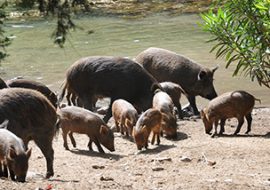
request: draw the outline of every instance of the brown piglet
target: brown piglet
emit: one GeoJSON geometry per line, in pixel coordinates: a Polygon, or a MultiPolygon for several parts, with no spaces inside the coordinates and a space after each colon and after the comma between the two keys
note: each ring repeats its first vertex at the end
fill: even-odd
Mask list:
{"type": "Polygon", "coordinates": [[[217,133],[217,128],[219,120],[220,122],[220,130],[219,134],[223,134],[224,130],[225,121],[229,118],[237,118],[238,122],[238,125],[234,135],[238,134],[244,122],[244,116],[247,121],[247,129],[246,134],[248,134],[251,129],[252,117],[251,113],[253,109],[256,99],[250,94],[244,91],[235,91],[231,92],[228,92],[221,95],[214,99],[209,102],[208,106],[201,111],[201,117],[203,121],[205,128],[205,132],[209,134],[211,132],[213,123],[215,124],[214,132],[211,134],[213,138],[217,133]]]}
{"type": "Polygon", "coordinates": [[[160,111],[156,109],[152,108],[151,108],[147,110],[141,115],[136,123],[135,127],[133,129],[133,136],[138,149],[139,150],[141,150],[144,146],[147,150],[148,144],[148,139],[151,132],[152,131],[153,132],[153,136],[151,142],[151,144],[154,144],[155,138],[156,135],[157,137],[157,144],[160,144],[160,135],[161,125],[162,115],[160,111]]]}
{"type": "Polygon", "coordinates": [[[174,105],[171,98],[170,97],[167,93],[160,90],[156,90],[156,92],[153,98],[153,108],[155,108],[159,110],[162,114],[162,123],[161,125],[162,129],[162,133],[164,132],[167,137],[172,138],[176,138],[177,136],[177,120],[174,111],[174,105]]]}
{"type": "Polygon", "coordinates": [[[125,131],[126,132],[126,136],[132,135],[133,128],[135,125],[138,119],[138,115],[137,111],[132,104],[131,104],[125,100],[121,99],[117,99],[119,100],[115,100],[112,105],[112,114],[115,121],[115,123],[117,131],[118,132],[120,131],[123,135],[125,131]]]}
{"type": "Polygon", "coordinates": [[[14,181],[25,182],[28,166],[29,157],[31,156],[31,149],[30,149],[26,151],[25,148],[24,144],[21,138],[18,137],[14,134],[8,130],[6,129],[8,121],[9,120],[5,120],[0,126],[0,167],[2,162],[2,165],[3,163],[5,169],[4,174],[1,170],[0,174],[5,177],[8,177],[8,175],[6,167],[8,167],[11,179],[14,181]]]}
{"type": "Polygon", "coordinates": [[[69,149],[67,142],[67,136],[68,134],[74,147],[76,147],[76,143],[72,133],[86,134],[89,138],[89,142],[88,144],[89,150],[92,150],[92,142],[94,142],[98,149],[99,153],[104,153],[104,149],[100,146],[102,145],[111,151],[115,151],[114,144],[114,136],[112,131],[100,117],[96,114],[86,109],[74,106],[66,106],[66,107],[59,109],[57,112],[59,116],[59,125],[62,130],[63,134],[64,146],[68,151],[69,149]]]}

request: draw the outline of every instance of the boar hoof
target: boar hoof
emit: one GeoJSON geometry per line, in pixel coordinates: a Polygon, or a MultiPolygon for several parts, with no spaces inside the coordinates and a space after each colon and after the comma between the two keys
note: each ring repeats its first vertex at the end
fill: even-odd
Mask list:
{"type": "Polygon", "coordinates": [[[47,179],[53,176],[55,174],[52,172],[47,172],[46,175],[46,179],[47,179]]]}
{"type": "Polygon", "coordinates": [[[216,133],[213,133],[211,136],[211,138],[214,138],[216,135],[216,133]]]}

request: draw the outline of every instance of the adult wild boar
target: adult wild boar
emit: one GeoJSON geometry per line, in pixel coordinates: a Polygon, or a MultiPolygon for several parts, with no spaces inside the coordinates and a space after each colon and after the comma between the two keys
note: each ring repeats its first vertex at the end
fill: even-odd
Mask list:
{"type": "Polygon", "coordinates": [[[162,114],[162,121],[161,125],[162,131],[163,132],[165,133],[167,137],[172,138],[176,138],[177,136],[177,119],[175,115],[174,109],[174,105],[172,100],[168,94],[167,93],[160,90],[156,90],[156,92],[153,98],[153,108],[158,109],[162,114]]]}
{"type": "Polygon", "coordinates": [[[155,137],[157,137],[157,142],[158,146],[160,143],[160,138],[162,115],[160,111],[154,108],[150,108],[140,115],[140,116],[134,128],[133,129],[133,136],[138,150],[141,150],[144,146],[147,150],[148,146],[148,139],[151,132],[153,132],[152,141],[151,139],[151,144],[154,144],[155,140],[155,137]]]}
{"type": "Polygon", "coordinates": [[[234,117],[238,119],[238,125],[236,130],[234,134],[235,135],[239,133],[244,122],[244,116],[247,121],[247,129],[246,134],[250,133],[251,127],[252,117],[251,113],[253,109],[256,99],[250,94],[244,91],[234,91],[232,92],[228,92],[221,95],[217,97],[209,102],[208,106],[201,111],[201,117],[203,121],[205,128],[205,132],[209,134],[212,129],[213,122],[215,126],[212,136],[213,138],[217,133],[218,122],[220,121],[220,134],[224,133],[224,127],[226,119],[234,117]]]}
{"type": "Polygon", "coordinates": [[[210,100],[216,97],[217,95],[213,85],[213,76],[216,68],[211,70],[193,61],[188,58],[174,52],[167,50],[159,48],[149,48],[138,54],[135,60],[139,63],[151,74],[160,82],[166,81],[170,81],[179,84],[184,90],[187,94],[187,97],[195,115],[200,115],[196,105],[195,96],[199,95],[210,100]]]}
{"type": "Polygon", "coordinates": [[[6,82],[8,86],[13,88],[14,87],[30,89],[36,90],[45,95],[55,108],[57,107],[57,97],[55,93],[53,92],[45,85],[43,83],[32,80],[27,79],[17,78],[18,79],[13,79],[6,81],[6,82]]]}
{"type": "Polygon", "coordinates": [[[78,97],[85,109],[93,110],[93,101],[98,97],[107,97],[111,98],[109,109],[104,118],[105,123],[109,120],[112,115],[112,103],[117,99],[123,99],[134,105],[136,109],[140,112],[151,107],[152,99],[154,90],[160,86],[155,79],[137,63],[127,58],[102,56],[93,56],[80,59],[73,64],[67,71],[65,84],[60,97],[60,101],[62,100],[65,94],[65,90],[68,89],[73,94],[78,97]]]}
{"type": "Polygon", "coordinates": [[[64,146],[68,151],[69,149],[67,142],[67,134],[70,137],[73,147],[76,147],[76,142],[73,136],[73,133],[77,133],[84,134],[88,135],[89,139],[89,143],[88,144],[89,150],[92,150],[92,142],[94,142],[98,149],[100,153],[104,153],[104,151],[100,144],[101,144],[111,151],[115,151],[114,144],[114,136],[112,131],[100,117],[96,114],[86,109],[74,106],[67,106],[56,111],[60,118],[59,122],[59,126],[61,127],[63,134],[64,146]]]}
{"type": "Polygon", "coordinates": [[[133,128],[135,125],[138,119],[138,115],[137,111],[133,106],[133,105],[126,101],[122,99],[117,99],[119,100],[115,100],[112,105],[112,113],[115,123],[117,131],[118,133],[120,130],[121,134],[125,135],[124,134],[124,132],[126,132],[126,136],[132,135],[133,128]]]}
{"type": "Polygon", "coordinates": [[[7,119],[9,122],[7,126],[7,129],[22,139],[27,149],[29,140],[34,140],[35,144],[39,147],[43,154],[46,160],[47,168],[46,179],[54,175],[53,167],[54,151],[52,147],[52,142],[55,133],[57,129],[55,124],[57,119],[56,111],[55,109],[46,97],[39,92],[35,90],[26,89],[20,88],[8,88],[0,90],[0,123],[7,119]]]}
{"type": "MultiPolygon", "coordinates": [[[[23,141],[18,137],[14,134],[6,129],[8,122],[6,119],[0,126],[0,165],[1,167],[1,162],[4,163],[4,167],[8,167],[11,179],[14,181],[16,180],[20,182],[25,182],[25,180],[28,168],[28,161],[31,154],[31,149],[30,149],[26,151],[25,148],[23,141]]],[[[6,177],[9,175],[6,173],[5,176],[6,177]]],[[[6,171],[3,172],[8,172],[5,168],[6,171]]]]}
{"type": "Polygon", "coordinates": [[[166,82],[161,82],[160,85],[161,86],[163,91],[167,93],[170,97],[171,98],[174,105],[177,109],[178,115],[181,120],[183,117],[182,110],[180,102],[181,94],[186,94],[182,88],[177,84],[172,82],[168,82],[168,81],[166,82]]]}

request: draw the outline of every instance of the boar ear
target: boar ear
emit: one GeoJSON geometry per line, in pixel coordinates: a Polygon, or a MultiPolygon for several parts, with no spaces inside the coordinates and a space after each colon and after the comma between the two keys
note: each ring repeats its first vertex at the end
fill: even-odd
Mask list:
{"type": "Polygon", "coordinates": [[[12,160],[14,160],[17,156],[15,149],[12,145],[9,150],[8,157],[12,160]]]}
{"type": "Polygon", "coordinates": [[[215,71],[220,67],[218,65],[212,69],[212,72],[214,75],[215,71]]]}
{"type": "Polygon", "coordinates": [[[151,87],[151,92],[156,93],[156,90],[160,89],[159,90],[163,89],[162,88],[159,84],[160,83],[153,83],[151,87]]]}
{"type": "Polygon", "coordinates": [[[10,120],[5,119],[7,120],[5,120],[0,124],[0,128],[7,129],[7,128],[9,121],[10,120]]]}
{"type": "Polygon", "coordinates": [[[108,129],[103,125],[101,125],[100,129],[100,133],[104,135],[106,135],[108,133],[108,129]]]}
{"type": "Polygon", "coordinates": [[[142,130],[147,130],[147,129],[146,125],[143,125],[142,130]]]}
{"type": "Polygon", "coordinates": [[[29,159],[31,155],[32,149],[31,148],[27,150],[26,153],[27,158],[29,159]]]}
{"type": "Polygon", "coordinates": [[[202,70],[201,70],[198,75],[198,80],[203,80],[206,76],[206,72],[202,70]]]}

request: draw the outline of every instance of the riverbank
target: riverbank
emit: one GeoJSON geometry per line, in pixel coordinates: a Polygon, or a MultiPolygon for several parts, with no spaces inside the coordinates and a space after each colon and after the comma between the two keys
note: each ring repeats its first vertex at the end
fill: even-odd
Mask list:
{"type": "MultiPolygon", "coordinates": [[[[86,6],[79,4],[74,6],[73,9],[76,13],[88,14],[96,16],[110,16],[108,15],[118,16],[126,18],[139,18],[147,16],[158,13],[166,13],[170,15],[174,16],[182,14],[200,13],[208,10],[211,4],[212,0],[151,0],[147,1],[139,0],[91,0],[86,6]]],[[[42,16],[37,6],[32,9],[25,9],[15,10],[15,3],[10,3],[8,11],[8,16],[10,19],[19,18],[33,18],[42,16]]]]}

